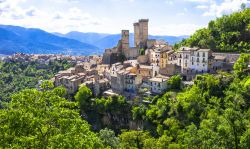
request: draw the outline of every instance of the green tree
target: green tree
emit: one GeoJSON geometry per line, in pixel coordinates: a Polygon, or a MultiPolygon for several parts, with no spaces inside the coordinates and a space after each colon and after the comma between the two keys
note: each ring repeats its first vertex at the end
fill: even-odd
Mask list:
{"type": "Polygon", "coordinates": [[[238,59],[234,65],[234,70],[237,75],[241,77],[243,74],[243,76],[246,75],[250,75],[244,72],[247,71],[248,65],[250,65],[250,54],[241,54],[240,58],[238,59]]]}
{"type": "Polygon", "coordinates": [[[121,148],[132,149],[136,148],[141,149],[145,147],[145,143],[148,143],[147,140],[152,138],[148,132],[140,131],[134,131],[130,130],[132,131],[124,131],[120,134],[119,139],[120,137],[121,148]]]}
{"type": "Polygon", "coordinates": [[[140,50],[139,48],[139,54],[141,55],[145,55],[145,51],[142,47],[140,50]]]}
{"type": "Polygon", "coordinates": [[[172,76],[167,82],[167,83],[170,87],[171,89],[180,90],[181,86],[181,82],[182,80],[180,76],[181,75],[175,75],[177,76],[172,76]]]}
{"type": "Polygon", "coordinates": [[[6,62],[0,61],[0,73],[1,71],[0,78],[0,100],[6,100],[4,101],[10,100],[11,96],[11,94],[16,93],[22,90],[27,88],[29,89],[33,88],[38,87],[37,85],[39,81],[48,80],[52,78],[58,71],[68,69],[68,68],[73,66],[75,64],[71,64],[64,60],[54,60],[52,63],[52,61],[47,64],[40,64],[39,62],[35,61],[21,62],[23,63],[16,61],[6,62]]]}
{"type": "Polygon", "coordinates": [[[106,128],[101,130],[100,131],[98,135],[100,139],[105,147],[110,147],[114,149],[118,149],[119,147],[119,138],[115,136],[115,135],[114,131],[106,128]]]}
{"type": "Polygon", "coordinates": [[[226,52],[249,52],[250,46],[249,40],[250,40],[249,28],[250,20],[250,8],[245,8],[245,4],[242,4],[242,11],[236,12],[229,15],[225,15],[215,20],[209,22],[208,27],[196,31],[193,35],[177,44],[173,47],[178,48],[180,48],[180,46],[186,46],[204,48],[209,48],[213,50],[213,51],[226,52]]]}
{"type": "Polygon", "coordinates": [[[49,90],[54,88],[54,85],[52,81],[46,80],[42,82],[40,86],[41,89],[44,90],[49,90]]]}
{"type": "Polygon", "coordinates": [[[82,111],[83,109],[83,111],[88,109],[91,103],[92,92],[91,91],[88,87],[83,85],[84,86],[81,86],[75,96],[75,100],[78,102],[81,109],[82,111]]]}
{"type": "Polygon", "coordinates": [[[79,112],[76,108],[78,103],[74,102],[70,102],[65,99],[58,94],[58,89],[51,90],[39,91],[35,89],[27,89],[13,95],[10,103],[5,104],[4,109],[0,109],[0,146],[4,148],[103,148],[102,144],[100,140],[96,135],[96,134],[90,131],[89,126],[86,121],[82,120],[79,116],[79,112]]]}

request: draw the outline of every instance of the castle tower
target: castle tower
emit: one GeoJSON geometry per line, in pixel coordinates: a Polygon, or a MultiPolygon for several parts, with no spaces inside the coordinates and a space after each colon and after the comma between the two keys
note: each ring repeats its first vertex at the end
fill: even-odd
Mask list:
{"type": "Polygon", "coordinates": [[[124,50],[129,49],[129,30],[122,30],[122,40],[121,38],[122,44],[122,51],[124,54],[124,50]]]}
{"type": "Polygon", "coordinates": [[[140,34],[139,23],[134,23],[134,45],[135,47],[139,47],[140,39],[139,41],[140,34]]]}
{"type": "Polygon", "coordinates": [[[147,45],[148,35],[148,24],[149,20],[147,19],[140,19],[139,22],[140,38],[139,36],[140,40],[140,47],[145,47],[147,45]]]}
{"type": "Polygon", "coordinates": [[[135,23],[134,24],[134,41],[135,47],[143,48],[146,47],[148,38],[148,24],[149,20],[147,19],[140,19],[139,22],[135,23]]]}

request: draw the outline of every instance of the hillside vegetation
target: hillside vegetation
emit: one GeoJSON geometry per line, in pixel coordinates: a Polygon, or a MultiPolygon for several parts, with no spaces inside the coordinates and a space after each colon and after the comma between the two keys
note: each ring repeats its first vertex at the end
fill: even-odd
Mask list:
{"type": "Polygon", "coordinates": [[[228,148],[245,149],[249,148],[250,138],[250,69],[247,67],[250,62],[250,54],[242,54],[240,58],[234,66],[235,72],[231,74],[223,73],[215,76],[211,75],[201,75],[196,77],[194,86],[186,88],[180,88],[179,80],[177,76],[171,79],[172,85],[172,89],[165,93],[164,95],[146,99],[151,101],[152,103],[129,105],[123,97],[114,97],[97,99],[93,100],[91,91],[85,86],[81,87],[75,97],[76,101],[71,101],[67,100],[67,96],[66,89],[62,87],[54,87],[52,82],[46,81],[41,84],[40,90],[34,89],[25,89],[18,93],[12,94],[12,100],[7,103],[3,103],[0,109],[0,146],[4,148],[100,148],[145,149],[188,148],[192,149],[209,148],[228,148]],[[124,124],[131,122],[137,123],[139,129],[133,130],[129,130],[124,124]],[[96,132],[91,131],[91,127],[87,124],[86,119],[92,126],[96,132]]]}
{"type": "Polygon", "coordinates": [[[38,83],[39,80],[44,80],[52,78],[58,71],[67,69],[68,68],[72,66],[73,65],[69,63],[65,60],[56,60],[56,61],[48,63],[49,64],[41,64],[37,62],[14,62],[16,61],[8,62],[1,62],[0,60],[0,101],[9,99],[11,94],[18,92],[23,89],[28,88],[35,88],[38,83]]]}
{"type": "Polygon", "coordinates": [[[195,32],[190,38],[186,39],[179,43],[175,45],[175,48],[179,48],[181,46],[189,46],[194,47],[194,46],[202,48],[207,48],[211,49],[216,52],[240,52],[238,53],[246,52],[250,52],[250,8],[237,12],[236,12],[230,15],[226,15],[213,21],[209,22],[208,27],[206,28],[201,29],[195,32]]]}

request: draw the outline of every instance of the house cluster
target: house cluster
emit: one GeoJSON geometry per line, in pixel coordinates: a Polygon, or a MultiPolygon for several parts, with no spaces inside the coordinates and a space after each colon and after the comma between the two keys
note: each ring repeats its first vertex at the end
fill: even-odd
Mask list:
{"type": "Polygon", "coordinates": [[[93,95],[97,96],[104,92],[105,91],[110,88],[110,83],[108,79],[108,75],[107,73],[109,70],[109,65],[107,65],[101,64],[101,60],[99,56],[90,56],[88,61],[76,64],[76,66],[64,71],[60,71],[57,75],[56,73],[55,77],[51,79],[54,81],[55,86],[59,86],[61,85],[65,86],[69,93],[72,94],[76,92],[81,85],[85,85],[92,90],[93,95]]]}
{"type": "Polygon", "coordinates": [[[34,61],[40,64],[49,64],[49,62],[52,62],[56,60],[66,60],[71,63],[76,63],[88,61],[90,58],[86,56],[73,56],[58,54],[29,54],[19,53],[15,53],[15,54],[8,56],[3,57],[3,61],[6,62],[27,62],[34,61]]]}
{"type": "Polygon", "coordinates": [[[162,40],[148,39],[148,19],[142,19],[135,23],[134,24],[134,47],[130,47],[129,40],[129,30],[122,30],[121,37],[116,47],[110,49],[106,49],[102,57],[98,58],[92,57],[86,61],[78,64],[73,68],[67,69],[69,70],[59,72],[54,79],[56,86],[63,85],[68,89],[69,93],[75,93],[81,85],[85,85],[90,88],[95,96],[104,95],[104,96],[121,95],[125,96],[128,99],[132,99],[136,97],[140,97],[161,94],[170,87],[167,82],[169,78],[174,75],[180,75],[187,84],[192,84],[192,82],[186,82],[188,81],[192,81],[197,74],[214,73],[221,70],[230,72],[233,68],[233,64],[236,62],[240,55],[239,54],[219,53],[215,53],[209,49],[192,48],[188,47],[182,47],[175,52],[169,44],[162,40]]]}

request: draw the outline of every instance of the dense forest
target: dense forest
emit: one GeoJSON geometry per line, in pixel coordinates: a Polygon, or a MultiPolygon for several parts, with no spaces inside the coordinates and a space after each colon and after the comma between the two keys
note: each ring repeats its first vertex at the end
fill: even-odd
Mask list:
{"type": "Polygon", "coordinates": [[[250,52],[250,18],[250,8],[242,8],[243,10],[239,12],[236,12],[230,15],[225,15],[222,17],[215,20],[209,22],[208,27],[196,31],[190,38],[186,39],[185,39],[181,42],[175,45],[176,50],[177,49],[181,46],[189,46],[194,47],[207,48],[211,49],[215,52],[239,52],[237,53],[246,52],[250,52]]]}
{"type": "Polygon", "coordinates": [[[65,60],[59,60],[51,61],[47,64],[42,64],[38,62],[34,61],[32,61],[20,62],[12,60],[14,61],[6,62],[0,61],[0,100],[5,100],[9,99],[10,95],[19,91],[26,88],[35,88],[38,83],[39,80],[47,80],[51,78],[58,72],[61,70],[64,70],[74,65],[69,63],[65,60]]]}

